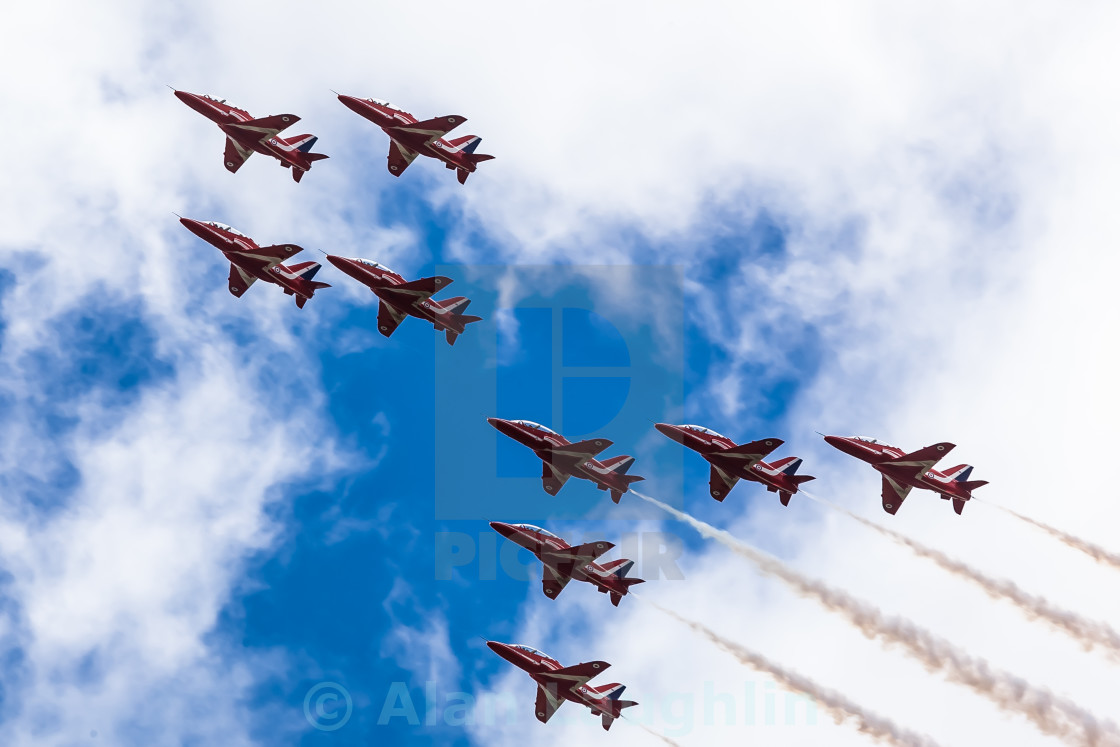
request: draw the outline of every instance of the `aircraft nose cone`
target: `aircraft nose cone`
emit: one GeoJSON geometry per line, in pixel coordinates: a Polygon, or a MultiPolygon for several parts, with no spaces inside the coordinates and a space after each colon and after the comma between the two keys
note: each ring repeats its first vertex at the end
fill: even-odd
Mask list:
{"type": "Polygon", "coordinates": [[[504,658],[508,660],[511,658],[511,647],[507,644],[495,641],[487,641],[487,646],[493,651],[504,658]]]}
{"type": "Polygon", "coordinates": [[[514,528],[510,524],[494,521],[496,522],[489,522],[490,527],[503,536],[508,537],[514,532],[514,528]]]}
{"type": "Polygon", "coordinates": [[[655,423],[655,428],[664,435],[678,442],[683,443],[684,436],[680,427],[675,425],[664,423],[655,423]]]}
{"type": "Polygon", "coordinates": [[[840,448],[842,444],[847,440],[842,437],[834,436],[824,436],[824,440],[830,445],[837,448],[840,448]]]}
{"type": "Polygon", "coordinates": [[[327,255],[327,260],[333,265],[340,270],[344,270],[346,265],[348,261],[344,258],[333,255],[327,255]]]}
{"type": "Polygon", "coordinates": [[[360,99],[352,96],[342,94],[338,94],[339,101],[352,110],[358,111],[361,107],[360,99]]]}

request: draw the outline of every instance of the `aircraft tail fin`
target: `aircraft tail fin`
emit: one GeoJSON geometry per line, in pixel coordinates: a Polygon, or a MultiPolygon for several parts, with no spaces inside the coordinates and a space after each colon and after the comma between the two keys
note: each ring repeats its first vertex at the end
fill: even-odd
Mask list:
{"type": "Polygon", "coordinates": [[[604,460],[601,464],[609,470],[618,474],[625,474],[635,461],[634,457],[627,455],[623,455],[604,460]]]}
{"type": "Polygon", "coordinates": [[[967,481],[974,468],[970,465],[962,464],[944,471],[946,477],[960,482],[967,481]]]}
{"type": "Polygon", "coordinates": [[[311,149],[317,141],[319,137],[309,134],[305,134],[288,139],[287,142],[289,145],[306,154],[310,153],[311,149]]]}
{"type": "Polygon", "coordinates": [[[621,578],[625,577],[628,572],[633,568],[634,561],[625,558],[613,560],[602,565],[603,569],[611,574],[621,578]]]}
{"type": "Polygon", "coordinates": [[[455,297],[439,301],[438,304],[444,310],[455,312],[459,312],[466,309],[471,302],[470,299],[463,297],[455,297]]]}
{"type": "Polygon", "coordinates": [[[448,141],[451,146],[456,149],[465,153],[473,154],[477,148],[481,141],[481,137],[474,135],[465,135],[448,141]]]}
{"type": "Polygon", "coordinates": [[[321,268],[321,264],[313,261],[308,261],[289,266],[289,269],[296,275],[308,281],[312,280],[321,268]]]}

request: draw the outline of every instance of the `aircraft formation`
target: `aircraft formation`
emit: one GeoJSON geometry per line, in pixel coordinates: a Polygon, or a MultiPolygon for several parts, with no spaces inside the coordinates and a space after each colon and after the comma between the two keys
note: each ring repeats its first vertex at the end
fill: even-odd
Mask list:
{"type": "MultiPolygon", "coordinates": [[[[721,503],[740,480],[761,484],[786,507],[802,485],[816,477],[796,474],[803,460],[793,455],[769,462],[763,460],[785,443],[772,437],[740,444],[702,425],[655,423],[657,431],[701,455],[710,465],[710,496],[721,503]]],[[[969,480],[974,467],[963,464],[941,472],[933,468],[955,445],[942,442],[911,452],[865,437],[823,436],[828,445],[869,464],[882,475],[882,508],[893,516],[913,488],[931,491],[950,501],[958,515],[984,480],[969,480]]],[[[366,259],[327,255],[327,260],[340,271],[369,288],[379,299],[378,331],[388,338],[408,316],[431,323],[452,346],[468,325],[483,318],[463,313],[472,301],[464,297],[432,299],[454,281],[439,275],[410,281],[380,263],[366,259]]],[[[471,134],[448,140],[443,136],[468,120],[458,114],[421,120],[383,100],[336,94],[343,105],[380,127],[389,138],[388,171],[398,178],[420,154],[441,162],[464,184],[477,165],[495,157],[476,152],[482,138],[471,134]]],[[[592,483],[617,503],[642,476],[628,474],[636,459],[628,455],[596,459],[614,443],[602,437],[575,442],[531,420],[486,419],[497,431],[529,448],[542,460],[542,488],[554,497],[572,476],[592,483]]],[[[219,126],[226,137],[223,165],[234,174],[254,152],[273,157],[299,182],[313,164],[329,156],[311,151],[319,138],[308,134],[283,139],[278,134],[301,120],[293,113],[256,118],[222,99],[172,89],[178,99],[219,126]]],[[[528,524],[490,522],[494,531],[533,553],[543,566],[543,594],[554,600],[572,580],[591,584],[617,607],[632,586],[645,581],[627,576],[635,562],[624,558],[600,564],[596,561],[615,546],[603,540],[574,546],[544,529],[528,524]]],[[[195,235],[217,248],[230,261],[229,292],[239,298],[258,280],[279,286],[302,309],[317,291],[332,286],[313,280],[322,266],[314,261],[284,264],[303,249],[292,242],[263,246],[224,223],[180,217],[180,222],[195,235]]],[[[535,716],[545,723],[566,700],[585,706],[608,728],[635,701],[621,700],[624,684],[589,686],[588,682],[611,665],[599,660],[567,666],[529,646],[487,641],[488,648],[527,673],[537,685],[535,716]]]]}

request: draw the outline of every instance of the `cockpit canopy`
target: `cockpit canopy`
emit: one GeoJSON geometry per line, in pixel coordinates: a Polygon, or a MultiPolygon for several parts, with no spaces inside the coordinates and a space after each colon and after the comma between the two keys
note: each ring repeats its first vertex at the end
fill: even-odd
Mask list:
{"type": "Polygon", "coordinates": [[[702,426],[690,424],[682,425],[683,428],[717,437],[722,438],[727,438],[711,429],[702,426]]]}
{"type": "Polygon", "coordinates": [[[215,221],[205,221],[206,224],[232,233],[236,235],[248,238],[244,234],[228,225],[215,221]]]}
{"type": "Polygon", "coordinates": [[[554,431],[544,426],[534,422],[526,420],[512,420],[511,422],[536,430],[537,430],[554,435],[559,435],[554,431]]]}
{"type": "Polygon", "coordinates": [[[560,539],[560,538],[544,529],[534,525],[521,523],[523,524],[513,524],[513,526],[523,530],[532,531],[551,538],[560,539]]]}
{"type": "Polygon", "coordinates": [[[511,644],[512,647],[516,649],[545,658],[551,658],[542,652],[538,650],[531,647],[519,644],[511,644]]]}
{"type": "Polygon", "coordinates": [[[385,100],[381,100],[373,98],[368,98],[367,101],[374,104],[392,109],[396,111],[404,111],[396,106],[385,100]]]}
{"type": "Polygon", "coordinates": [[[355,258],[356,261],[369,267],[393,274],[399,274],[388,267],[380,263],[362,258],[355,258]]]}
{"type": "Polygon", "coordinates": [[[877,444],[880,442],[876,439],[870,437],[856,436],[851,437],[856,440],[868,443],[877,444]]]}
{"type": "Polygon", "coordinates": [[[205,94],[202,94],[203,98],[213,101],[217,103],[224,104],[229,106],[233,106],[228,104],[226,99],[220,99],[216,97],[205,94]]]}

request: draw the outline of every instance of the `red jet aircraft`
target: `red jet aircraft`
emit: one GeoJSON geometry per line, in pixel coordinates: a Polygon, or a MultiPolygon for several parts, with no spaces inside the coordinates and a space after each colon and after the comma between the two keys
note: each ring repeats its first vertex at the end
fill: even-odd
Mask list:
{"type": "Polygon", "coordinates": [[[321,266],[318,262],[304,262],[289,266],[282,265],[280,261],[292,256],[303,250],[299,246],[288,244],[260,247],[251,239],[227,225],[212,221],[199,221],[181,217],[179,221],[193,233],[221,250],[231,264],[228,286],[231,294],[239,298],[258,279],[277,284],[289,295],[294,295],[297,306],[303,308],[307,300],[313,297],[315,290],[331,287],[329,284],[312,281],[321,266]]]}
{"type": "Polygon", "coordinates": [[[447,168],[457,170],[458,181],[463,184],[479,163],[495,158],[490,155],[474,153],[482,139],[473,135],[462,136],[451,140],[442,139],[446,133],[467,121],[463,116],[451,115],[422,121],[387,102],[370,98],[365,99],[339,94],[338,99],[350,109],[381,127],[391,140],[388,158],[388,170],[398,178],[419,154],[442,160],[447,168]]]}
{"type": "Polygon", "coordinates": [[[299,121],[300,117],[290,114],[275,115],[254,120],[249,113],[212,97],[175,90],[175,94],[180,100],[218,125],[227,136],[224,160],[226,169],[235,173],[254,151],[277,158],[283,167],[291,169],[294,180],[299,183],[305,171],[310,170],[313,162],[328,158],[325,154],[310,152],[318,138],[309,134],[286,139],[277,137],[278,133],[299,121]]]}
{"type": "Polygon", "coordinates": [[[591,709],[592,715],[601,715],[603,728],[608,730],[615,719],[619,718],[623,709],[636,705],[637,701],[619,700],[626,686],[616,683],[591,688],[586,683],[611,665],[602,661],[593,661],[562,668],[558,661],[537,650],[527,646],[487,641],[488,647],[503,658],[527,672],[538,685],[535,709],[536,718],[543,723],[548,721],[565,700],[586,706],[591,709]]]}
{"type": "Polygon", "coordinates": [[[635,561],[621,558],[601,565],[593,562],[614,547],[612,543],[600,541],[573,547],[557,536],[541,528],[528,524],[510,524],[499,522],[490,522],[490,526],[501,535],[534,553],[544,566],[543,577],[543,591],[546,596],[554,600],[571,580],[585,581],[594,585],[602,593],[609,593],[612,604],[616,607],[631,586],[645,582],[640,578],[625,578],[635,561]]]}
{"type": "Polygon", "coordinates": [[[380,300],[378,318],[378,329],[384,336],[389,337],[407,316],[412,316],[432,323],[437,331],[445,331],[447,343],[453,346],[459,334],[463,333],[467,324],[480,321],[481,317],[461,314],[472,301],[464,297],[454,297],[439,302],[429,298],[452,283],[452,279],[442,276],[430,277],[406,282],[402,276],[383,265],[369,260],[328,255],[327,259],[340,270],[367,286],[380,300]]]}
{"type": "Polygon", "coordinates": [[[795,475],[803,459],[788,456],[769,464],[761,460],[784,443],[778,439],[765,439],[737,445],[730,439],[710,429],[696,425],[675,425],[658,423],[654,426],[666,436],[700,453],[710,464],[710,495],[721,502],[740,478],[763,483],[769,492],[778,492],[782,506],[788,505],[791,496],[798,492],[799,485],[816,478],[808,475],[795,475]]]}
{"type": "Polygon", "coordinates": [[[942,442],[908,454],[896,447],[881,443],[872,438],[856,437],[824,436],[825,441],[843,452],[869,463],[882,474],[882,500],[884,511],[894,515],[913,487],[938,492],[944,500],[952,500],[954,510],[959,516],[963,511],[966,501],[971,499],[971,491],[989,483],[982,480],[968,481],[974,467],[963,463],[943,473],[931,468],[954,448],[954,444],[942,442]]]}
{"type": "Polygon", "coordinates": [[[625,474],[635,460],[632,456],[623,455],[599,462],[594,457],[612,445],[611,441],[599,438],[573,443],[550,429],[527,420],[506,420],[498,418],[488,418],[487,422],[504,434],[532,449],[543,462],[542,478],[544,490],[551,495],[556,495],[571,476],[592,481],[600,490],[609,491],[614,502],[619,503],[621,496],[629,490],[630,484],[645,479],[640,476],[632,476],[625,474]]]}

